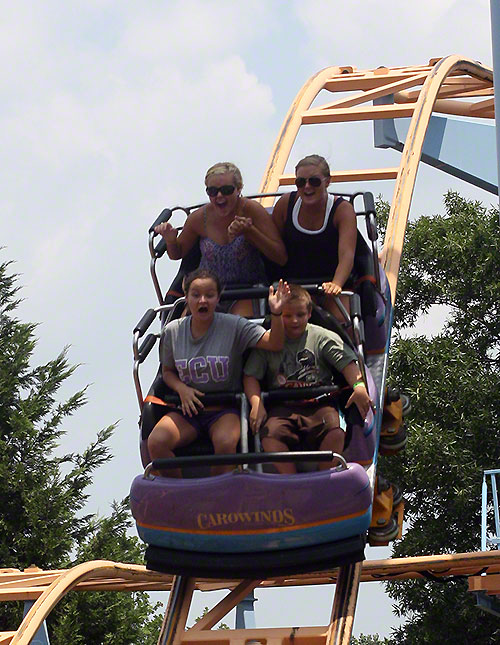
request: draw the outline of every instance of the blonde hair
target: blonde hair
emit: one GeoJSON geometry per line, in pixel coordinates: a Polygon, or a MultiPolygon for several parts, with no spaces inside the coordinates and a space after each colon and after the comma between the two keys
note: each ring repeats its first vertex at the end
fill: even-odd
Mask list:
{"type": "Polygon", "coordinates": [[[234,164],[230,162],[218,162],[209,168],[206,173],[205,178],[205,185],[207,185],[208,180],[210,176],[228,173],[232,173],[235,185],[238,190],[241,190],[243,187],[242,175],[238,167],[234,164]]]}
{"type": "Polygon", "coordinates": [[[316,154],[312,154],[305,157],[298,162],[295,168],[295,173],[301,166],[311,165],[318,166],[322,174],[330,180],[331,175],[330,168],[325,158],[321,156],[316,154]]]}
{"type": "Polygon", "coordinates": [[[308,291],[301,286],[294,284],[289,284],[290,293],[290,297],[287,304],[298,301],[304,301],[309,312],[313,311],[312,310],[312,299],[308,291]]]}

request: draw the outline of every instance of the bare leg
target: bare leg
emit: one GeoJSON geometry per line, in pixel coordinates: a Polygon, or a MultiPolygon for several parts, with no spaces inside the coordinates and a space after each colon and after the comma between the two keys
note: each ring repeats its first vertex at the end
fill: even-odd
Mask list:
{"type": "Polygon", "coordinates": [[[252,300],[239,300],[233,304],[230,310],[230,314],[239,315],[245,317],[253,317],[254,314],[252,300]]]}
{"type": "MultiPolygon", "coordinates": [[[[210,428],[209,432],[214,448],[215,454],[235,454],[238,442],[240,438],[240,419],[235,413],[227,413],[217,419],[210,428]]],[[[225,466],[216,466],[212,468],[212,475],[218,475],[233,470],[234,465],[227,465],[225,466]]]]}
{"type": "MultiPolygon", "coordinates": [[[[289,450],[288,446],[284,443],[275,438],[269,437],[264,437],[262,440],[262,446],[265,452],[288,452],[289,450]]],[[[275,468],[279,474],[296,474],[297,470],[295,464],[290,462],[280,462],[273,464],[275,468]]]]}
{"type": "MultiPolygon", "coordinates": [[[[331,313],[340,323],[345,324],[346,320],[337,305],[335,300],[333,296],[326,295],[324,303],[325,303],[325,309],[331,313]]],[[[342,304],[345,308],[350,315],[350,306],[349,297],[341,295],[339,297],[342,304]]],[[[351,329],[350,326],[347,330],[351,336],[351,329]]]]}
{"type": "MultiPolygon", "coordinates": [[[[148,449],[152,459],[176,457],[173,451],[176,447],[181,447],[191,443],[197,438],[197,430],[180,414],[175,412],[171,412],[163,417],[154,427],[148,439],[148,449]]],[[[164,476],[182,478],[181,469],[174,469],[165,471],[158,473],[164,476]]]]}
{"type": "MultiPolygon", "coordinates": [[[[323,422],[326,434],[322,440],[319,447],[320,450],[330,450],[339,454],[343,453],[345,438],[345,432],[339,426],[339,416],[337,410],[330,408],[324,412],[323,422]]],[[[330,462],[321,462],[319,465],[319,470],[326,470],[340,464],[339,460],[335,458],[330,462]]]]}
{"type": "MultiPolygon", "coordinates": [[[[342,454],[344,447],[345,432],[339,427],[337,427],[329,431],[321,443],[319,449],[322,450],[330,450],[335,453],[342,454]]],[[[335,458],[330,462],[321,462],[319,466],[319,470],[326,470],[340,464],[339,460],[335,458]]]]}

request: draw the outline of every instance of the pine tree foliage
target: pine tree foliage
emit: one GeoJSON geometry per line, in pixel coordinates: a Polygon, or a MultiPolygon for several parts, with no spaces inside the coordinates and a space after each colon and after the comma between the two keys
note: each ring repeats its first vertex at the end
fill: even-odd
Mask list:
{"type": "MultiPolygon", "coordinates": [[[[43,365],[31,367],[35,343],[36,324],[22,322],[14,315],[20,301],[16,276],[10,273],[10,262],[2,262],[0,266],[0,498],[2,502],[0,513],[0,567],[24,569],[33,564],[43,569],[64,568],[85,560],[108,559],[132,562],[141,562],[142,551],[137,539],[127,536],[130,522],[126,501],[114,505],[109,519],[81,514],[88,498],[88,487],[97,468],[112,458],[107,443],[114,429],[112,425],[98,432],[95,440],[81,453],[55,454],[64,434],[64,422],[86,402],[86,390],[81,390],[62,403],[57,400],[60,387],[72,374],[75,368],[68,363],[66,348],[56,358],[43,365]]],[[[79,594],[73,591],[49,619],[49,629],[52,645],[75,643],[109,644],[155,643],[157,634],[153,608],[144,594],[116,594],[108,598],[103,594],[79,594]]],[[[0,631],[17,628],[22,616],[21,603],[8,603],[0,607],[0,631]]]]}
{"type": "MultiPolygon", "coordinates": [[[[499,367],[500,239],[498,211],[450,192],[445,197],[445,215],[421,218],[409,224],[402,258],[395,311],[395,333],[391,350],[390,376],[412,399],[412,415],[407,421],[408,445],[403,455],[381,460],[380,467],[384,474],[401,485],[404,491],[406,528],[403,538],[394,545],[394,557],[476,551],[480,549],[480,501],[483,470],[500,467],[500,371],[499,367]],[[437,333],[415,336],[408,333],[419,317],[430,312],[435,305],[445,305],[447,314],[443,328],[437,333]]],[[[468,592],[466,581],[458,579],[443,583],[420,580],[388,583],[388,592],[396,602],[397,613],[407,619],[391,642],[411,645],[447,643],[484,645],[499,641],[498,620],[476,608],[474,596],[468,592]]]]}

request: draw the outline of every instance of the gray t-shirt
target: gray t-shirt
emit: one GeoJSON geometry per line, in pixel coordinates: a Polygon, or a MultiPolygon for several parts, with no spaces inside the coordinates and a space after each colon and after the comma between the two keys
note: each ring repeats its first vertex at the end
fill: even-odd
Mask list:
{"type": "Polygon", "coordinates": [[[255,346],[266,331],[263,327],[239,316],[215,312],[211,326],[201,338],[194,339],[191,332],[191,316],[172,321],[163,328],[160,347],[160,359],[163,366],[177,371],[179,378],[185,383],[203,392],[242,391],[242,369],[243,353],[247,348],[255,346]]]}
{"type": "Polygon", "coordinates": [[[352,361],[356,362],[357,358],[353,350],[334,332],[312,324],[308,324],[305,331],[299,339],[286,339],[284,349],[279,352],[267,352],[257,349],[253,350],[244,367],[244,373],[260,380],[265,379],[266,387],[270,389],[324,385],[332,382],[332,367],[340,372],[352,361]]]}

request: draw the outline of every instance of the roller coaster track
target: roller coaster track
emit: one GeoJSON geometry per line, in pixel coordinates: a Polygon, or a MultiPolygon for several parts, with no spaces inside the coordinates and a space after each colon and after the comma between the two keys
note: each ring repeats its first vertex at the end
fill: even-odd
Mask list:
{"type": "MultiPolygon", "coordinates": [[[[334,171],[331,178],[333,182],[365,181],[394,178],[395,183],[381,260],[388,279],[394,304],[405,232],[425,137],[433,111],[468,117],[494,118],[493,70],[456,54],[442,59],[431,60],[427,66],[396,68],[383,68],[362,72],[349,67],[333,67],[322,70],[306,83],[296,97],[285,119],[269,159],[260,188],[261,193],[277,191],[279,187],[293,183],[293,177],[282,174],[301,125],[320,123],[341,123],[365,120],[392,119],[411,117],[399,168],[390,168],[334,171]],[[311,108],[313,102],[321,91],[350,93],[332,102],[311,108]],[[394,104],[367,105],[367,102],[393,96],[394,104]],[[463,101],[473,97],[476,101],[463,101]]],[[[325,643],[349,644],[354,615],[361,568],[352,567],[336,586],[332,625],[325,643]],[[337,595],[344,600],[337,602],[337,595]]]]}
{"type": "Polygon", "coordinates": [[[276,192],[280,186],[292,184],[294,177],[283,173],[298,132],[302,125],[318,123],[334,123],[412,117],[399,167],[355,170],[338,170],[332,173],[332,182],[355,182],[388,179],[396,179],[382,257],[394,300],[405,231],[426,132],[433,111],[473,118],[494,118],[493,79],[492,69],[458,55],[453,55],[430,63],[426,66],[395,68],[382,68],[361,72],[349,67],[332,67],[324,69],[309,79],[297,95],[285,119],[269,159],[260,188],[261,193],[276,192]],[[322,90],[333,92],[353,92],[348,96],[311,109],[312,103],[322,90]],[[394,94],[395,105],[366,105],[366,102],[394,94]],[[464,101],[463,98],[480,98],[477,102],[464,101]],[[422,86],[410,93],[406,90],[422,86]]]}
{"type": "MultiPolygon", "coordinates": [[[[0,645],[28,645],[53,607],[71,589],[151,590],[157,588],[172,589],[159,643],[244,643],[252,639],[270,645],[294,643],[347,645],[350,641],[359,581],[415,577],[474,576],[471,588],[485,588],[477,579],[478,572],[484,572],[498,579],[500,568],[500,551],[492,552],[391,560],[353,565],[336,572],[323,572],[270,581],[197,581],[192,578],[175,578],[147,571],[142,567],[102,561],[86,563],[64,572],[34,572],[29,586],[27,575],[0,571],[0,599],[37,599],[17,631],[0,634],[0,645]],[[284,585],[326,584],[337,582],[330,625],[326,627],[292,629],[240,630],[218,634],[209,630],[254,588],[284,585]],[[184,630],[193,589],[229,588],[233,590],[193,628],[184,630]]],[[[359,71],[352,67],[328,67],[310,78],[296,96],[283,123],[263,176],[259,193],[274,193],[279,187],[293,184],[294,177],[283,173],[301,125],[407,118],[411,119],[399,166],[394,168],[334,170],[331,182],[362,182],[376,180],[395,180],[394,189],[381,259],[388,278],[394,303],[405,231],[426,133],[433,112],[456,115],[473,119],[494,117],[493,74],[491,69],[461,56],[455,55],[431,61],[428,65],[388,68],[359,71]],[[312,109],[312,104],[322,91],[343,93],[341,97],[312,109]],[[369,102],[389,96],[393,97],[394,104],[373,104],[369,102]]]]}
{"type": "MultiPolygon", "coordinates": [[[[0,633],[0,645],[28,645],[52,609],[68,592],[109,591],[133,592],[142,591],[171,591],[180,578],[147,570],[144,566],[118,563],[107,561],[90,561],[68,570],[44,571],[35,567],[22,571],[10,569],[0,571],[0,601],[36,600],[17,631],[0,633]]],[[[242,643],[247,638],[261,639],[266,638],[268,643],[281,643],[290,636],[290,629],[266,629],[250,630],[220,633],[208,631],[218,622],[253,588],[261,589],[292,586],[319,585],[338,583],[340,570],[334,570],[259,581],[215,580],[208,581],[184,579],[184,589],[177,590],[184,596],[184,610],[176,613],[176,643],[217,642],[217,636],[226,638],[225,642],[237,642],[236,635],[242,643]],[[191,629],[184,632],[186,617],[186,598],[191,596],[193,589],[204,591],[228,589],[230,593],[191,629]]],[[[366,561],[361,565],[360,582],[389,580],[420,579],[448,581],[457,577],[468,578],[470,591],[485,587],[484,581],[490,578],[497,581],[500,573],[500,550],[484,552],[366,561]]],[[[326,642],[327,634],[333,630],[331,625],[317,628],[301,628],[296,631],[297,642],[326,642]]]]}

